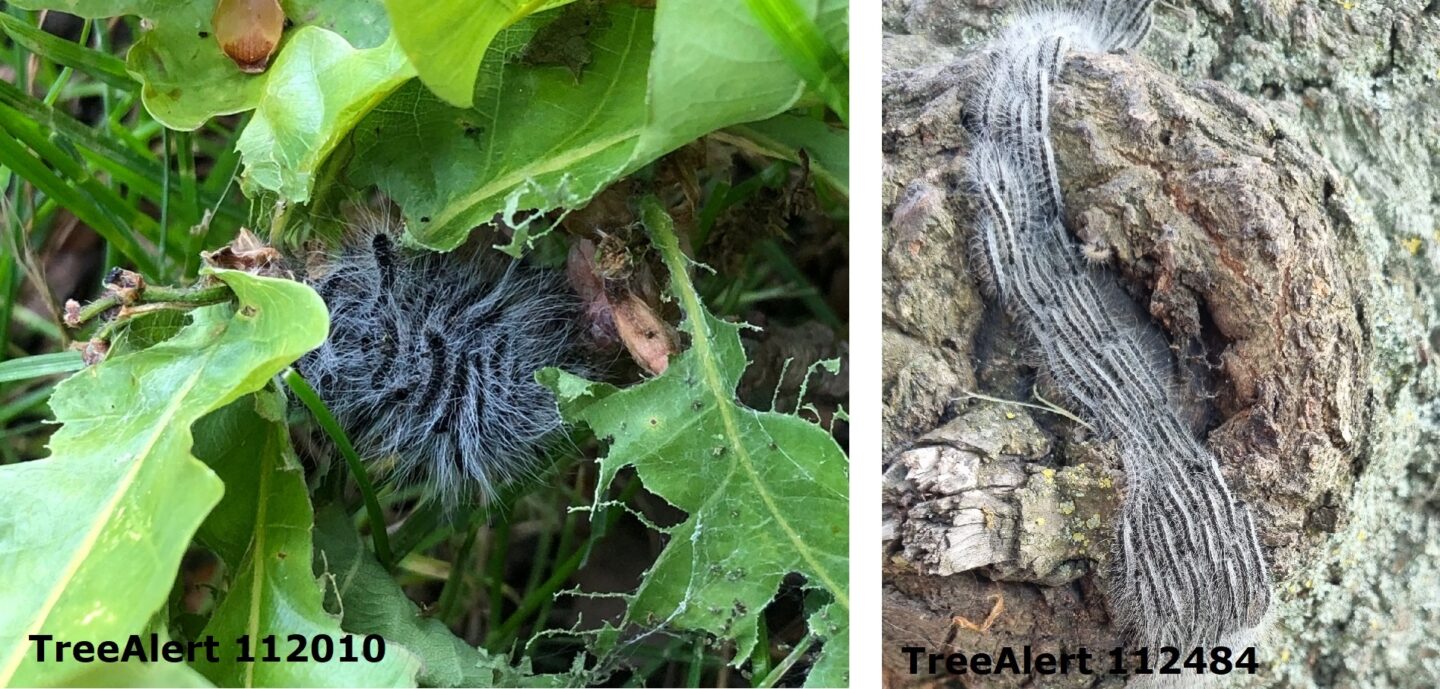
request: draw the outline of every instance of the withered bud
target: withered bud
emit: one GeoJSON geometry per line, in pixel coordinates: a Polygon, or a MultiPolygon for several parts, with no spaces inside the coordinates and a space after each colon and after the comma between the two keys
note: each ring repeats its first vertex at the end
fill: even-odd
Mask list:
{"type": "Polygon", "coordinates": [[[92,366],[104,360],[108,353],[110,346],[108,342],[100,339],[91,339],[86,343],[82,352],[82,361],[88,366],[92,366]]]}
{"type": "Polygon", "coordinates": [[[251,231],[242,227],[240,232],[230,244],[212,252],[202,252],[202,258],[207,265],[215,268],[240,270],[254,274],[272,277],[289,277],[289,273],[284,267],[283,257],[277,249],[267,245],[251,231]]]}
{"type": "Polygon", "coordinates": [[[145,287],[145,281],[140,274],[117,267],[111,270],[106,276],[103,285],[107,291],[114,294],[122,304],[132,304],[138,300],[145,287]]]}
{"type": "Polygon", "coordinates": [[[81,326],[80,315],[80,303],[74,299],[70,299],[65,302],[64,309],[64,321],[66,326],[70,328],[77,328],[81,326]]]}

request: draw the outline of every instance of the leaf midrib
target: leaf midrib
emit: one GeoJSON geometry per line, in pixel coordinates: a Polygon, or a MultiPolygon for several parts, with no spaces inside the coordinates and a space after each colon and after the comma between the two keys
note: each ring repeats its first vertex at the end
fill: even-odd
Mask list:
{"type": "MultiPolygon", "coordinates": [[[[692,345],[710,393],[714,398],[723,423],[728,442],[736,449],[736,459],[777,524],[790,541],[795,551],[848,614],[848,593],[816,558],[810,547],[786,519],[761,479],[746,446],[742,441],[730,396],[726,394],[726,389],[711,349],[711,333],[706,315],[693,288],[684,277],[684,266],[679,256],[679,246],[671,228],[657,228],[664,236],[661,248],[669,268],[676,276],[673,281],[680,293],[688,319],[696,329],[692,345]]],[[[664,215],[656,208],[657,214],[664,215]]]]}
{"type": "Polygon", "coordinates": [[[9,684],[31,645],[30,636],[35,634],[41,629],[66,589],[90,554],[116,509],[143,466],[148,461],[155,446],[171,425],[191,389],[195,386],[208,366],[212,354],[191,375],[181,387],[155,424],[155,431],[147,440],[100,510],[91,528],[86,534],[75,554],[68,563],[37,612],[33,623],[26,631],[16,654],[12,655],[0,669],[0,685],[9,684]]]}
{"type": "MultiPolygon", "coordinates": [[[[269,485],[274,462],[273,452],[261,451],[262,463],[260,469],[255,522],[255,534],[252,545],[251,556],[252,575],[250,608],[246,626],[247,633],[252,640],[260,639],[259,630],[260,626],[261,600],[267,560],[265,553],[266,532],[269,497],[269,485]]],[[[245,687],[254,687],[254,674],[257,663],[245,663],[245,687]]],[[[267,445],[273,441],[273,435],[267,441],[267,445]]]]}

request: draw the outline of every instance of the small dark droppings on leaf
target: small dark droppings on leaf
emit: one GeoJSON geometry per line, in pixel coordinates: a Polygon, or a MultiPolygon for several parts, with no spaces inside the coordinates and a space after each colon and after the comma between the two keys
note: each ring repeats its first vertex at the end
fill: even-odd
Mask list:
{"type": "Polygon", "coordinates": [[[199,38],[204,39],[209,38],[210,34],[208,31],[201,31],[197,34],[199,38]]]}
{"type": "Polygon", "coordinates": [[[649,422],[652,427],[657,426],[658,426],[658,419],[654,417],[649,418],[649,422]]]}
{"type": "Polygon", "coordinates": [[[282,560],[287,558],[289,554],[284,551],[277,551],[277,558],[282,560]]]}
{"type": "Polygon", "coordinates": [[[291,29],[294,25],[294,21],[289,18],[285,18],[284,25],[285,29],[291,29]]]}
{"type": "Polygon", "coordinates": [[[251,305],[246,305],[241,308],[240,312],[242,316],[249,318],[253,318],[258,312],[256,308],[251,305]]]}
{"type": "Polygon", "coordinates": [[[692,404],[692,409],[699,412],[703,407],[703,403],[699,400],[695,400],[692,404]]]}
{"type": "Polygon", "coordinates": [[[419,219],[422,223],[426,223],[430,222],[430,217],[428,216],[423,216],[419,219]]]}
{"type": "Polygon", "coordinates": [[[778,451],[778,444],[773,441],[769,443],[769,449],[773,451],[778,451]]]}

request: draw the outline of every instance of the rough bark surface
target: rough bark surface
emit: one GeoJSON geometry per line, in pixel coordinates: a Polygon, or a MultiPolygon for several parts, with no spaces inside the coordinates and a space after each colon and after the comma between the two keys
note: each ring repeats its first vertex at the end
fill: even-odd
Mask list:
{"type": "MultiPolygon", "coordinates": [[[[1052,102],[1052,124],[1069,225],[1078,248],[1122,277],[1136,304],[1136,318],[1153,318],[1166,333],[1177,362],[1176,396],[1191,402],[1196,429],[1218,455],[1232,489],[1251,504],[1278,585],[1275,621],[1260,650],[1267,669],[1233,684],[1286,687],[1428,687],[1440,685],[1440,407],[1440,378],[1431,360],[1440,343],[1436,274],[1440,261],[1440,50],[1440,20],[1434,3],[1203,2],[1157,9],[1156,28],[1140,56],[1071,56],[1052,102]]],[[[886,158],[885,417],[886,663],[893,679],[910,684],[900,646],[979,651],[1029,644],[1044,650],[1114,645],[1102,583],[1112,513],[1123,493],[1123,476],[1109,446],[1063,415],[969,395],[1039,403],[1035,393],[1063,404],[1036,378],[1018,331],[982,297],[966,268],[972,213],[963,185],[967,141],[957,112],[966,88],[958,62],[1003,19],[1004,3],[886,0],[885,154],[886,158]]],[[[1107,686],[1117,678],[969,676],[962,686],[1107,686]]]]}

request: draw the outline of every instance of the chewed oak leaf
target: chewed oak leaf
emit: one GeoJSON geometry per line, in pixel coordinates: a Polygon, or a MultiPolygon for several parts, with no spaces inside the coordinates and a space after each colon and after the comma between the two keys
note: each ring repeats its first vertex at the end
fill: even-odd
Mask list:
{"type": "Polygon", "coordinates": [[[113,356],[79,372],[57,386],[50,403],[61,428],[52,436],[48,458],[0,467],[0,582],[0,685],[56,684],[86,668],[83,664],[36,662],[30,634],[51,634],[57,639],[117,639],[142,631],[169,594],[175,573],[196,529],[222,496],[222,480],[192,455],[192,424],[209,412],[258,389],[291,362],[323,341],[328,323],[323,303],[310,287],[291,281],[259,277],[236,271],[214,271],[234,291],[238,304],[217,304],[192,311],[192,323],[167,340],[141,350],[113,356]]]}

